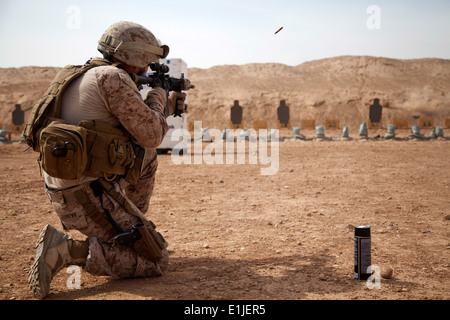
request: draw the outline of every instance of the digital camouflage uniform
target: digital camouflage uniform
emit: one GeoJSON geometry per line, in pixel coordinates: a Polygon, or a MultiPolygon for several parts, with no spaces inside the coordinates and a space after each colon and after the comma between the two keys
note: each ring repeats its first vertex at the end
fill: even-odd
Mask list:
{"type": "MultiPolygon", "coordinates": [[[[155,174],[158,166],[156,148],[162,141],[168,129],[164,107],[169,104],[170,115],[177,108],[183,108],[185,94],[173,92],[167,102],[167,90],[157,87],[149,91],[144,102],[129,72],[144,72],[149,64],[167,56],[169,47],[161,44],[147,28],[131,22],[121,21],[110,26],[100,38],[97,49],[103,54],[103,61],[94,60],[93,67],[89,68],[58,92],[57,107],[49,102],[49,96],[54,90],[51,83],[47,95],[37,103],[24,131],[27,142],[36,152],[36,140],[41,140],[40,131],[32,131],[42,123],[34,115],[54,115],[69,125],[79,126],[80,121],[94,120],[121,130],[133,137],[145,150],[137,182],[132,184],[120,177],[108,182],[87,171],[81,171],[88,175],[75,175],[76,179],[68,180],[56,171],[51,176],[44,171],[45,191],[65,230],[77,230],[88,237],[84,240],[73,240],[68,234],[48,225],[43,228],[37,243],[35,260],[30,270],[28,281],[35,298],[43,298],[49,293],[52,277],[63,268],[71,264],[81,265],[85,271],[95,275],[107,275],[118,278],[162,275],[168,264],[167,245],[161,235],[154,231],[146,216],[155,181],[155,174]],[[115,234],[138,230],[141,238],[121,243],[114,241],[115,234]],[[58,111],[54,113],[41,113],[52,107],[58,111]]],[[[92,156],[116,162],[114,157],[115,145],[94,144],[91,150],[92,156]]],[[[59,151],[60,145],[53,145],[48,149],[53,157],[61,157],[59,151]]],[[[69,159],[54,168],[58,169],[73,161],[69,159]]],[[[70,142],[65,141],[64,147],[71,152],[70,142]]],[[[137,169],[138,161],[133,163],[131,170],[137,169]]],[[[58,79],[54,84],[61,85],[65,82],[58,79]]],[[[106,171],[101,171],[105,177],[106,171]]]]}
{"type": "MultiPolygon", "coordinates": [[[[63,95],[62,101],[61,118],[76,125],[80,120],[102,120],[114,125],[121,124],[146,150],[140,178],[136,184],[132,185],[123,180],[113,182],[116,190],[129,198],[143,213],[147,212],[155,181],[155,175],[158,165],[155,147],[159,145],[168,129],[163,108],[166,103],[166,91],[160,88],[155,88],[148,93],[145,103],[134,87],[130,77],[124,70],[111,66],[100,66],[92,69],[71,84],[63,95]]],[[[89,252],[84,270],[95,275],[109,275],[115,277],[153,276],[162,274],[168,263],[168,252],[164,249],[164,256],[157,264],[144,258],[131,248],[123,246],[112,246],[112,239],[110,234],[99,226],[86,214],[85,210],[73,194],[79,189],[83,187],[98,210],[103,210],[100,199],[95,196],[89,184],[97,178],[84,176],[77,180],[64,180],[54,178],[44,173],[47,194],[64,227],[68,229],[75,229],[88,236],[89,252]]],[[[107,194],[102,194],[103,206],[109,210],[113,218],[122,229],[126,230],[140,222],[138,218],[128,213],[113,199],[107,194]]]]}

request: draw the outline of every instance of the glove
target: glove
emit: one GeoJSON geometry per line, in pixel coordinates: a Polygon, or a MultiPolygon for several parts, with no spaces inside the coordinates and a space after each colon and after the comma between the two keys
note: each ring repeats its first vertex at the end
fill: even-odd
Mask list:
{"type": "Polygon", "coordinates": [[[169,97],[169,115],[173,115],[175,113],[180,114],[184,112],[184,103],[186,98],[186,94],[182,92],[180,92],[172,91],[172,92],[169,97]]]}

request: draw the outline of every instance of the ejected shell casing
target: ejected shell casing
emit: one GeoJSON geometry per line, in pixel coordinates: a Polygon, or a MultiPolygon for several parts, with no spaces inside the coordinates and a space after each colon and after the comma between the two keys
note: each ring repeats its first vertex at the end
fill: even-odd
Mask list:
{"type": "Polygon", "coordinates": [[[276,34],[284,28],[282,27],[281,27],[274,33],[276,34]]]}

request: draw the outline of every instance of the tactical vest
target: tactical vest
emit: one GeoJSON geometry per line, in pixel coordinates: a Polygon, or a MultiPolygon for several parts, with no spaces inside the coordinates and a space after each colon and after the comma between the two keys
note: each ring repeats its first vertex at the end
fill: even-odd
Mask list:
{"type": "Polygon", "coordinates": [[[50,176],[63,179],[77,179],[84,175],[104,178],[111,180],[118,176],[125,178],[129,183],[134,183],[138,180],[144,153],[144,149],[138,145],[126,130],[117,128],[105,122],[95,120],[91,121],[84,120],[76,125],[69,124],[60,118],[61,103],[62,95],[69,84],[90,69],[99,66],[113,65],[118,67],[118,63],[112,63],[104,59],[93,59],[82,65],[70,65],[63,68],[56,76],[49,86],[44,96],[35,104],[24,128],[23,135],[27,144],[41,154],[39,159],[43,168],[50,176]]]}

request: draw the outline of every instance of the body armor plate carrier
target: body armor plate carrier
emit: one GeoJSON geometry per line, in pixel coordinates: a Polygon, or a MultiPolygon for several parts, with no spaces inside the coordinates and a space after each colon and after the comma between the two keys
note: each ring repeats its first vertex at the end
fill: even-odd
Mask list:
{"type": "Polygon", "coordinates": [[[56,76],[49,86],[45,94],[35,105],[23,131],[23,135],[28,145],[35,151],[40,153],[40,159],[43,168],[50,176],[63,179],[76,179],[84,175],[104,178],[110,180],[120,176],[130,183],[136,183],[141,167],[144,151],[124,128],[120,129],[105,122],[95,120],[91,121],[84,120],[77,125],[68,124],[60,118],[61,102],[62,94],[69,84],[90,69],[99,66],[113,65],[118,67],[118,63],[112,63],[104,59],[92,59],[83,65],[69,65],[62,69],[56,76]]]}

